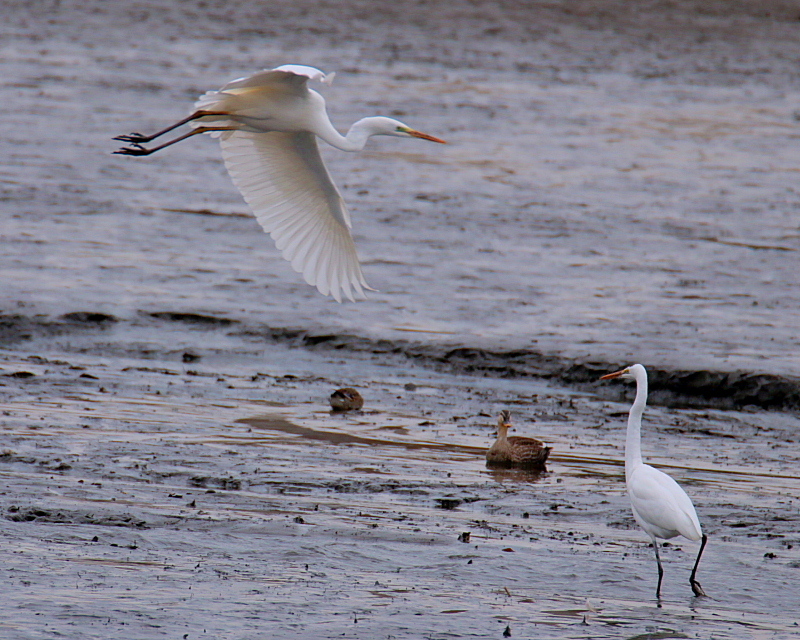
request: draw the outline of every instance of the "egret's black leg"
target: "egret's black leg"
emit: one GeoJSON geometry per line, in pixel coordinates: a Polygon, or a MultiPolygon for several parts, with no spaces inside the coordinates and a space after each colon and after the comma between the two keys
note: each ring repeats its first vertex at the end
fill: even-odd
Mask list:
{"type": "Polygon", "coordinates": [[[204,111],[200,110],[195,112],[191,115],[171,125],[152,135],[148,136],[136,132],[126,135],[121,135],[112,139],[135,144],[147,143],[187,123],[200,118],[208,116],[226,116],[230,114],[224,112],[204,111]]]}
{"type": "Polygon", "coordinates": [[[692,571],[690,577],[690,584],[695,595],[696,596],[704,596],[706,595],[700,584],[695,578],[697,569],[705,546],[707,541],[707,536],[703,533],[701,540],[701,545],[692,571]]]}
{"type": "Polygon", "coordinates": [[[215,131],[235,131],[236,127],[199,127],[184,135],[169,141],[159,146],[148,149],[135,142],[130,146],[119,149],[113,153],[118,154],[136,156],[145,156],[177,143],[190,137],[200,134],[215,131]]]}
{"type": "Polygon", "coordinates": [[[658,572],[658,580],[656,594],[658,600],[660,601],[661,597],[660,592],[663,576],[663,570],[660,558],[657,539],[653,538],[653,545],[655,550],[655,554],[657,562],[658,572]]]}

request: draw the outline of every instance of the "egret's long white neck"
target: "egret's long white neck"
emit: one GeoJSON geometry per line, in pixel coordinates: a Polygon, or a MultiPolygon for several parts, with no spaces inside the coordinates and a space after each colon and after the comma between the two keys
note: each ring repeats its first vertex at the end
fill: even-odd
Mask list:
{"type": "Polygon", "coordinates": [[[625,463],[626,477],[629,477],[634,468],[642,464],[641,445],[641,425],[642,417],[646,404],[648,392],[648,385],[646,372],[642,371],[636,371],[635,378],[637,388],[635,400],[630,410],[627,429],[625,453],[625,463]]]}
{"type": "Polygon", "coordinates": [[[350,128],[346,136],[342,136],[333,126],[329,121],[315,133],[331,146],[343,151],[361,151],[364,147],[369,137],[378,133],[373,123],[373,117],[368,117],[355,122],[350,128]]]}

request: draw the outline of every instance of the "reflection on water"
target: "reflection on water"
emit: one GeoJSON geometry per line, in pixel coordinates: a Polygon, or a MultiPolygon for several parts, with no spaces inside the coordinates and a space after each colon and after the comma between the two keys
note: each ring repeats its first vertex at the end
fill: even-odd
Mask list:
{"type": "Polygon", "coordinates": [[[547,469],[537,470],[518,469],[508,468],[497,468],[487,467],[484,472],[497,482],[502,483],[506,482],[517,483],[534,483],[548,476],[547,469]]]}

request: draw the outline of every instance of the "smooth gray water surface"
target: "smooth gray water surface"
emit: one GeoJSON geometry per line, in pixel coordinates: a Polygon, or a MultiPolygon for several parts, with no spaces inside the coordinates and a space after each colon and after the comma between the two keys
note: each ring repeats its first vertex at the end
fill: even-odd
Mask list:
{"type": "Polygon", "coordinates": [[[102,311],[130,319],[140,311],[190,310],[266,323],[393,338],[414,337],[490,348],[527,348],[560,357],[625,364],[633,360],[664,369],[744,371],[800,376],[797,280],[800,200],[797,159],[800,49],[792,3],[765,3],[650,5],[634,16],[628,3],[556,3],[527,8],[517,3],[395,3],[378,11],[369,1],[325,5],[225,3],[224,10],[154,2],[112,7],[105,3],[57,4],[43,16],[25,2],[12,11],[5,24],[3,100],[10,105],[5,145],[4,290],[7,310],[54,315],[73,310],[102,311]],[[381,291],[359,306],[331,304],[289,268],[249,214],[222,166],[217,143],[209,139],[190,141],[146,159],[113,156],[113,136],[133,130],[153,131],[187,114],[196,95],[249,72],[287,62],[312,64],[339,75],[325,92],[333,121],[343,129],[361,116],[382,112],[449,140],[448,146],[378,137],[359,155],[323,150],[353,214],[356,240],[370,284],[381,291]]]}

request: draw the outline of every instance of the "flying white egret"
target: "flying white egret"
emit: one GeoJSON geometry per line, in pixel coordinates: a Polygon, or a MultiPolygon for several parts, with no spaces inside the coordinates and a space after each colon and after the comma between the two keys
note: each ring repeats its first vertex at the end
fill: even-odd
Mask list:
{"type": "Polygon", "coordinates": [[[703,533],[694,507],[688,495],[669,475],[643,463],[641,452],[641,421],[647,400],[648,388],[647,372],[641,364],[635,364],[622,370],[602,376],[601,380],[620,378],[624,380],[635,380],[637,387],[636,396],[629,414],[625,450],[625,470],[627,489],[636,523],[652,538],[658,567],[658,581],[656,595],[659,600],[663,574],[657,539],[669,539],[681,535],[692,541],[701,540],[700,548],[690,576],[690,584],[696,597],[706,595],[695,578],[700,559],[707,541],[707,536],[703,533]]]}
{"type": "Polygon", "coordinates": [[[380,116],[363,118],[352,125],[344,137],[331,125],[322,95],[308,87],[309,80],[318,80],[328,85],[334,77],[310,66],[285,65],[230,82],[217,91],[209,91],[198,99],[190,116],[150,136],[134,133],[114,138],[130,144],[114,153],[142,157],[203,132],[219,138],[225,164],[231,178],[264,230],[271,235],[282,255],[309,284],[340,302],[343,294],[352,301],[365,297],[363,289],[370,289],[363,277],[351,233],[351,220],[345,204],[320,156],[316,136],[341,151],[361,151],[369,137],[379,135],[416,138],[442,143],[441,139],[419,132],[396,120],[380,116]],[[192,131],[153,148],[141,146],[185,124],[192,126],[192,131]]]}

